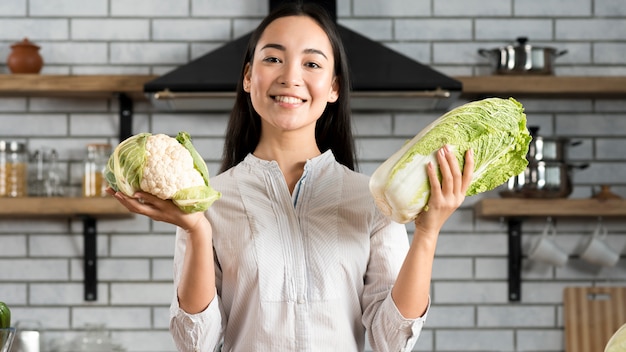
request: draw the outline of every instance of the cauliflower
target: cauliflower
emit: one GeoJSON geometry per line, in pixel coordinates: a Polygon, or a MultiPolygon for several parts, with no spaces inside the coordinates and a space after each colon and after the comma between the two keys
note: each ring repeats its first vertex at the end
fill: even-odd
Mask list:
{"type": "Polygon", "coordinates": [[[146,161],[144,165],[143,174],[140,184],[141,189],[162,199],[170,199],[180,189],[204,185],[204,180],[201,174],[195,170],[192,155],[178,141],[164,134],[157,134],[148,138],[145,145],[146,161]]]}
{"type": "Polygon", "coordinates": [[[216,200],[220,198],[221,194],[210,187],[208,170],[204,161],[192,145],[190,136],[184,132],[180,132],[175,138],[162,134],[141,133],[130,137],[118,145],[109,159],[105,172],[105,178],[112,188],[129,196],[140,190],[154,195],[162,199],[170,199],[185,212],[205,211],[216,200]]]}

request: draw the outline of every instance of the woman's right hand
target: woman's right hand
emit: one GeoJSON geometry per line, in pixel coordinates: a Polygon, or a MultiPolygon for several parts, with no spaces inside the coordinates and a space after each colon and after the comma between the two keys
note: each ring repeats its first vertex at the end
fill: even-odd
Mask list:
{"type": "Polygon", "coordinates": [[[208,221],[202,212],[186,213],[181,210],[170,200],[163,200],[151,194],[144,192],[136,192],[132,198],[121,192],[117,192],[110,187],[105,191],[115,198],[125,207],[130,211],[137,214],[145,215],[153,220],[173,224],[189,232],[194,232],[204,227],[208,221]]]}

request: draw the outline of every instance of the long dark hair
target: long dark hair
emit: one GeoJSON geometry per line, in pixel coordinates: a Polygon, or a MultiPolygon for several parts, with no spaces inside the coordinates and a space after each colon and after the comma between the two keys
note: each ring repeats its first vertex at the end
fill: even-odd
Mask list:
{"type": "Polygon", "coordinates": [[[335,61],[334,71],[339,87],[339,96],[336,102],[328,104],[322,115],[317,121],[315,131],[317,144],[320,151],[324,152],[330,149],[338,162],[355,171],[356,166],[356,157],[351,125],[349,97],[350,93],[350,82],[346,55],[335,23],[324,9],[313,3],[287,2],[274,10],[264,19],[252,34],[246,52],[236,90],[236,98],[233,110],[231,112],[225,138],[222,163],[220,172],[225,171],[241,162],[248,154],[253,152],[259,143],[261,132],[261,120],[251,103],[250,95],[243,90],[243,82],[246,65],[252,62],[256,46],[262,34],[268,25],[277,19],[290,16],[308,16],[317,22],[327,34],[331,44],[335,61]]]}

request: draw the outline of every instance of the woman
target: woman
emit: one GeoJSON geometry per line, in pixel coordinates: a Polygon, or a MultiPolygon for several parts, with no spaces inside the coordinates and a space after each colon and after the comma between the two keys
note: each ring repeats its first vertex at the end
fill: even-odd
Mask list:
{"type": "Polygon", "coordinates": [[[354,171],[355,157],[349,117],[349,81],[345,55],[334,24],[321,9],[309,4],[289,4],[272,12],[253,34],[247,51],[227,132],[221,173],[211,179],[212,186],[223,195],[206,213],[183,214],[172,203],[141,192],[135,195],[143,204],[118,192],[114,195],[131,211],[178,226],[174,264],[176,294],[171,305],[171,329],[179,351],[211,351],[223,344],[223,351],[363,351],[366,334],[374,351],[409,351],[416,342],[429,307],[429,287],[437,237],[443,224],[463,201],[473,170],[473,157],[468,152],[463,174],[453,154],[444,146],[437,155],[442,179],[440,184],[433,164],[427,167],[432,189],[428,210],[416,218],[414,240],[409,244],[405,227],[386,218],[376,207],[368,190],[368,178],[354,171]]]}

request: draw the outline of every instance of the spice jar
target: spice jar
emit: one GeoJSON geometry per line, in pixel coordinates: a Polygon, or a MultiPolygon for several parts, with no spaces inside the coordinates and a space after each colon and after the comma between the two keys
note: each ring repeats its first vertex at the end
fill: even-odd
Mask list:
{"type": "Polygon", "coordinates": [[[84,166],[82,188],[82,195],[85,197],[99,197],[107,195],[105,191],[108,186],[104,178],[104,173],[111,151],[111,144],[89,144],[87,147],[87,154],[84,162],[84,166]]]}
{"type": "Polygon", "coordinates": [[[17,141],[8,141],[0,140],[0,197],[23,197],[27,195],[27,171],[28,155],[25,144],[17,141]]]}

